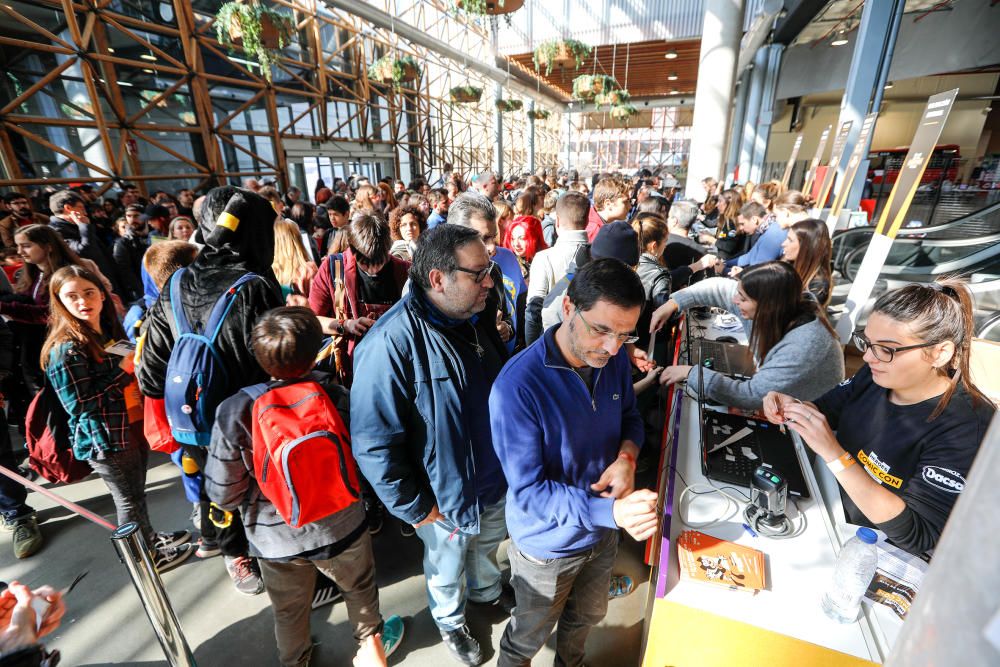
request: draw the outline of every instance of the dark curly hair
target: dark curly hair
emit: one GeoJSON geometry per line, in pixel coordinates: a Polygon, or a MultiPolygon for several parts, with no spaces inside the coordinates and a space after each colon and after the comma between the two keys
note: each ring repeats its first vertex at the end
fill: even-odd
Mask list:
{"type": "Polygon", "coordinates": [[[390,212],[388,221],[389,225],[391,239],[395,241],[403,240],[398,230],[403,216],[409,214],[413,215],[417,222],[422,234],[427,228],[426,217],[420,209],[415,206],[409,205],[408,206],[395,208],[390,212]]]}

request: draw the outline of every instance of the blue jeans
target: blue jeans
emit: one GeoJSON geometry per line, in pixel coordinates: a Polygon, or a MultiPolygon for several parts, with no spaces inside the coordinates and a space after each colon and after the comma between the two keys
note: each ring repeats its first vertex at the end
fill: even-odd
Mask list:
{"type": "Polygon", "coordinates": [[[469,535],[455,529],[449,521],[439,521],[416,529],[416,533],[424,544],[424,567],[431,615],[442,631],[452,631],[465,625],[466,586],[468,586],[468,599],[477,602],[488,602],[497,598],[501,591],[500,571],[497,560],[497,548],[506,536],[505,511],[505,498],[487,508],[480,515],[480,535],[469,535]]]}

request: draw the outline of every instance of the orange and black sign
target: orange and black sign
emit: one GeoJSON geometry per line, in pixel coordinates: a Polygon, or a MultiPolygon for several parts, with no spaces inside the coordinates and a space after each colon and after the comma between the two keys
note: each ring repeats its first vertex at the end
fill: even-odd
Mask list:
{"type": "Polygon", "coordinates": [[[816,153],[811,162],[802,191],[805,195],[809,193],[815,177],[816,171],[819,165],[825,150],[828,139],[833,126],[829,124],[822,132],[816,153]]]}
{"type": "Polygon", "coordinates": [[[783,174],[782,181],[782,186],[787,189],[793,167],[798,155],[803,140],[803,136],[801,133],[797,136],[793,146],[792,151],[783,174]]]}

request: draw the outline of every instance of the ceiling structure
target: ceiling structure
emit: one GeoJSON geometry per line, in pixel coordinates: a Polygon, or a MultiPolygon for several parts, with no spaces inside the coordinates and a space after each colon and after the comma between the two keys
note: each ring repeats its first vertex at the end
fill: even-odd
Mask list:
{"type": "MultiPolygon", "coordinates": [[[[842,30],[848,35],[859,26],[865,0],[830,0],[796,37],[792,44],[805,44],[829,42],[842,30]]],[[[904,11],[912,20],[919,20],[921,16],[935,12],[949,11],[959,0],[907,0],[904,11]]]]}
{"type": "Polygon", "coordinates": [[[692,95],[696,86],[700,44],[700,38],[667,42],[662,40],[599,46],[593,49],[591,56],[584,61],[580,68],[555,68],[546,77],[544,69],[536,73],[531,52],[509,55],[512,66],[541,79],[570,98],[574,78],[583,74],[597,73],[612,76],[621,88],[627,88],[632,98],[637,100],[664,97],[672,95],[692,95]],[[666,59],[668,53],[676,54],[676,58],[666,59]]]}

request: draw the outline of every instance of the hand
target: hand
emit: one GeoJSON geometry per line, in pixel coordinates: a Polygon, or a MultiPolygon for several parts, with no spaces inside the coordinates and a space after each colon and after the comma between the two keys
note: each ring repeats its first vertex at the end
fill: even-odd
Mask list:
{"type": "Polygon", "coordinates": [[[416,524],[412,524],[414,528],[419,528],[431,524],[440,520],[444,520],[445,518],[439,511],[437,504],[435,503],[425,519],[416,524]]]}
{"type": "Polygon", "coordinates": [[[352,662],[353,667],[383,667],[387,664],[381,639],[381,634],[374,634],[361,641],[359,649],[352,662]]]}
{"type": "Polygon", "coordinates": [[[723,274],[725,270],[726,266],[725,265],[725,261],[721,259],[718,259],[714,266],[714,270],[717,275],[723,274]]]}
{"type": "Polygon", "coordinates": [[[619,527],[624,528],[636,541],[643,541],[652,536],[656,529],[659,517],[656,511],[657,496],[653,491],[646,489],[641,489],[633,492],[627,496],[614,502],[613,509],[613,514],[615,522],[619,527]]]}
{"type": "Polygon", "coordinates": [[[765,396],[763,400],[763,411],[765,416],[771,423],[778,424],[782,424],[786,421],[783,413],[785,406],[796,403],[796,399],[789,395],[774,391],[770,391],[765,396]]]}
{"type": "Polygon", "coordinates": [[[833,460],[842,454],[844,450],[837,440],[824,415],[814,405],[807,403],[793,402],[784,406],[782,410],[785,421],[789,428],[796,432],[815,453],[826,461],[833,460]]]}
{"type": "Polygon", "coordinates": [[[663,367],[657,365],[650,369],[646,374],[644,380],[648,381],[652,381],[659,376],[660,373],[664,370],[663,367]]]}
{"type": "Polygon", "coordinates": [[[357,337],[363,336],[374,324],[374,320],[364,317],[348,320],[344,322],[344,329],[351,335],[357,337]]]}
{"type": "Polygon", "coordinates": [[[600,497],[621,499],[633,492],[634,486],[635,464],[627,459],[619,457],[606,468],[597,482],[591,485],[591,490],[600,493],[600,497]]]}
{"type": "Polygon", "coordinates": [[[301,294],[291,293],[286,298],[286,306],[296,306],[309,307],[308,299],[301,294]]]}
{"type": "Polygon", "coordinates": [[[714,266],[718,261],[717,256],[710,254],[706,254],[696,263],[699,264],[699,268],[694,270],[706,270],[714,266]]]}
{"type": "Polygon", "coordinates": [[[679,309],[678,305],[672,298],[654,311],[651,317],[650,332],[659,331],[679,309]]]}
{"type": "Polygon", "coordinates": [[[0,596],[0,652],[5,654],[35,644],[37,640],[53,631],[59,624],[65,612],[65,605],[62,599],[62,595],[51,587],[45,586],[33,591],[16,581],[12,581],[9,586],[0,596]],[[32,606],[32,600],[42,599],[48,604],[39,627],[35,610],[32,606]]]}
{"type": "Polygon", "coordinates": [[[655,362],[649,359],[647,353],[633,344],[627,344],[627,351],[633,365],[641,372],[648,372],[655,366],[655,362]]]}
{"type": "Polygon", "coordinates": [[[686,380],[693,366],[685,365],[667,366],[661,373],[660,380],[660,385],[673,385],[686,380]]]}
{"type": "Polygon", "coordinates": [[[90,221],[88,215],[84,212],[74,211],[70,211],[70,218],[74,223],[79,224],[89,224],[90,221]]]}
{"type": "Polygon", "coordinates": [[[729,277],[734,278],[742,272],[743,268],[739,266],[732,266],[729,272],[729,277]]]}
{"type": "Polygon", "coordinates": [[[135,370],[134,360],[135,354],[132,352],[122,358],[119,364],[119,368],[125,372],[129,374],[134,374],[135,370]]]}

